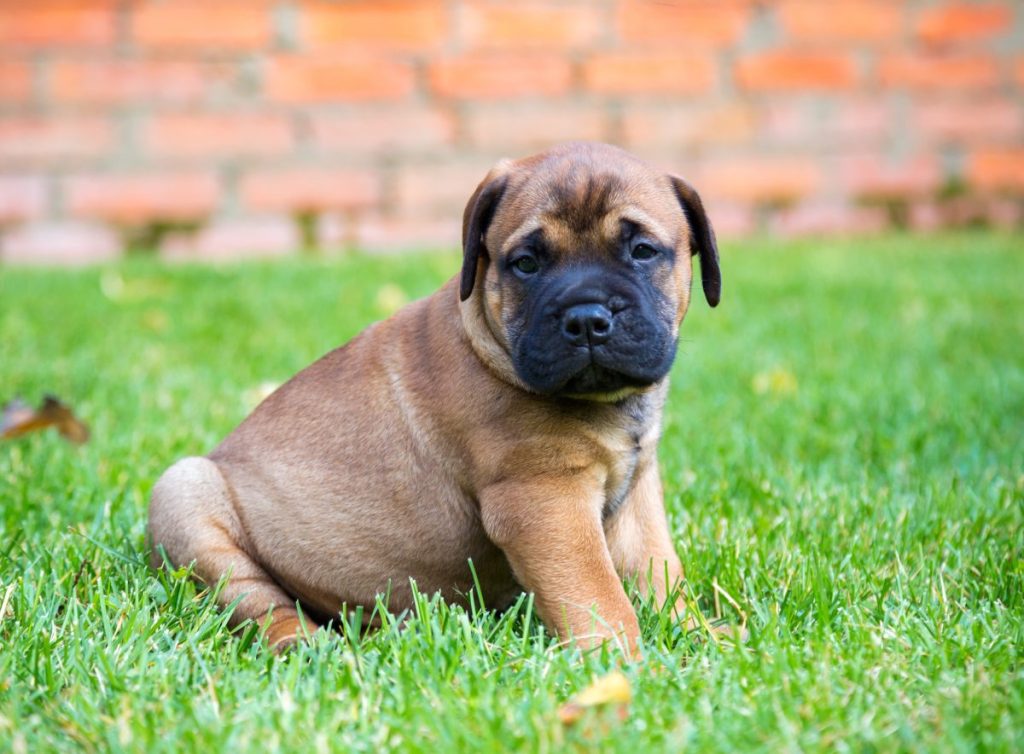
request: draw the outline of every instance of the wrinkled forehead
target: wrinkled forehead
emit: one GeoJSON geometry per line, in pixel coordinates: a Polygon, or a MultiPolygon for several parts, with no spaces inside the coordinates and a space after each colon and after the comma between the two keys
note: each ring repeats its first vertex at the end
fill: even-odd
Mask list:
{"type": "Polygon", "coordinates": [[[549,243],[566,247],[619,239],[625,221],[663,243],[675,247],[684,231],[685,220],[668,180],[640,163],[604,166],[565,161],[558,164],[527,167],[514,171],[488,234],[503,254],[507,253],[526,237],[540,229],[549,243]]]}

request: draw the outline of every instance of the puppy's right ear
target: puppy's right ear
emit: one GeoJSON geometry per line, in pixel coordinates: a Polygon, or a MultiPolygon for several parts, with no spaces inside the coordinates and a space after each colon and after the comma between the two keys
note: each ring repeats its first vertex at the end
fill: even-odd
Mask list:
{"type": "Polygon", "coordinates": [[[463,223],[463,251],[464,255],[460,283],[460,299],[465,302],[472,293],[475,284],[479,258],[487,253],[484,238],[507,184],[507,179],[503,165],[499,165],[481,182],[469,200],[464,212],[463,223]]]}

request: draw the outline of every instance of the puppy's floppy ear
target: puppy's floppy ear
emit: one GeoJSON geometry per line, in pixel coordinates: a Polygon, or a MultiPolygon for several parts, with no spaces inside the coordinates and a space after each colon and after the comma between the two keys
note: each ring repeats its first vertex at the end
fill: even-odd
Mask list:
{"type": "Polygon", "coordinates": [[[460,283],[460,298],[463,302],[471,296],[475,283],[479,258],[488,253],[484,241],[484,237],[506,187],[507,180],[503,163],[498,165],[483,180],[470,198],[464,211],[463,224],[463,251],[464,255],[460,283]]]}
{"type": "Polygon", "coordinates": [[[670,176],[674,190],[692,232],[693,252],[699,255],[703,290],[707,301],[712,308],[718,305],[721,295],[721,276],[715,235],[700,198],[695,189],[683,179],[676,176],[670,176]]]}

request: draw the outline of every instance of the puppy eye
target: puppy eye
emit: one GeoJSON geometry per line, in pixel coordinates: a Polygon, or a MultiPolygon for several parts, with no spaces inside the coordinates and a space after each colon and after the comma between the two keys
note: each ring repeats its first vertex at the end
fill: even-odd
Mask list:
{"type": "Polygon", "coordinates": [[[532,256],[524,255],[513,261],[511,265],[514,269],[523,274],[527,275],[531,275],[535,273],[539,270],[539,265],[536,259],[532,256]]]}
{"type": "Polygon", "coordinates": [[[631,254],[632,258],[638,260],[648,260],[653,258],[658,255],[658,250],[649,244],[645,243],[640,243],[633,247],[631,254]]]}

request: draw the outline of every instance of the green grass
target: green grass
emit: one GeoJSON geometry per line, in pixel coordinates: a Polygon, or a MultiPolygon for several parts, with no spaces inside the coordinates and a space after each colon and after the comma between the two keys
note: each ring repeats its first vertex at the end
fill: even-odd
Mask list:
{"type": "Polygon", "coordinates": [[[748,619],[752,639],[739,650],[699,641],[647,607],[640,610],[649,652],[644,664],[627,668],[635,698],[626,721],[592,720],[567,730],[557,722],[557,706],[617,662],[606,652],[584,656],[555,646],[525,605],[505,616],[449,608],[427,597],[403,630],[390,627],[365,637],[320,636],[313,645],[278,659],[261,648],[251,631],[233,638],[208,595],[181,574],[156,576],[143,565],[146,496],[159,473],[180,455],[207,452],[246,414],[261,383],[281,381],[383,314],[399,288],[410,298],[427,294],[457,268],[455,255],[269,264],[210,269],[138,262],[77,272],[0,269],[0,398],[57,393],[91,423],[94,440],[76,449],[51,432],[0,445],[0,751],[86,750],[183,751],[346,751],[587,750],[638,752],[683,750],[1022,750],[1024,739],[1024,264],[1019,237],[978,234],[847,242],[752,243],[723,249],[725,295],[718,311],[696,299],[683,332],[660,453],[672,530],[695,597],[706,614],[748,619]]]}

